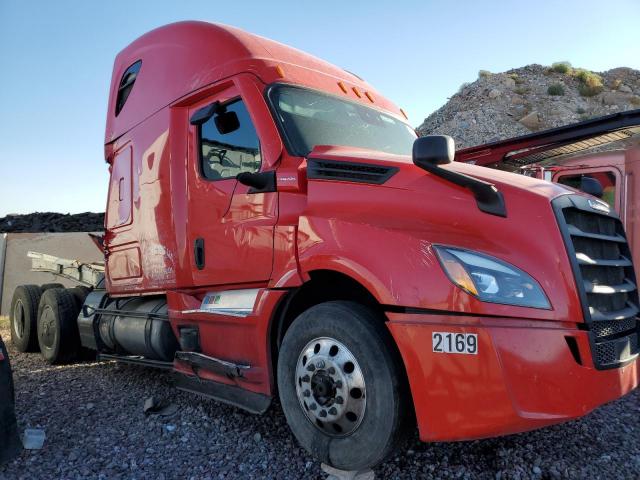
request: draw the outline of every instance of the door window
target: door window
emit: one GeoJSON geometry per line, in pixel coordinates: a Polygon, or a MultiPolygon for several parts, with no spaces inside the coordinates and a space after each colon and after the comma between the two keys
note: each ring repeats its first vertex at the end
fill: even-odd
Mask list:
{"type": "Polygon", "coordinates": [[[581,180],[583,176],[588,176],[597,179],[601,184],[603,188],[603,195],[602,199],[609,204],[611,208],[615,208],[616,194],[617,187],[616,182],[616,177],[612,171],[601,171],[599,172],[590,172],[582,174],[571,174],[559,176],[557,180],[558,183],[572,187],[579,190],[581,185],[581,180]]]}
{"type": "Polygon", "coordinates": [[[216,113],[200,127],[199,147],[200,153],[201,173],[206,179],[215,180],[230,178],[235,178],[239,173],[259,171],[261,163],[260,145],[257,133],[242,99],[238,99],[224,105],[224,112],[216,113]],[[216,122],[219,116],[231,112],[236,113],[239,125],[231,131],[227,132],[219,127],[220,122],[216,122]]]}

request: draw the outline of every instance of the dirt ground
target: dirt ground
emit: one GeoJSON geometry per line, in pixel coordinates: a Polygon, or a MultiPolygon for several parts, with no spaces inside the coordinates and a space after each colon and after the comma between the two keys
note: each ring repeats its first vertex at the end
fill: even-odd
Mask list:
{"type": "MultiPolygon", "coordinates": [[[[277,401],[264,416],[255,416],[232,407],[174,390],[170,373],[107,362],[89,362],[53,367],[44,363],[39,354],[19,354],[11,345],[8,324],[5,318],[0,324],[0,334],[6,341],[13,363],[19,429],[44,428],[47,438],[43,450],[26,451],[14,461],[0,468],[0,479],[222,479],[227,478],[280,479],[315,479],[324,477],[317,462],[296,444],[277,401]],[[148,417],[143,414],[143,400],[152,395],[167,399],[178,409],[169,417],[148,417]]],[[[640,392],[636,392],[597,410],[580,420],[528,433],[481,441],[433,444],[419,443],[416,434],[402,452],[374,470],[378,479],[451,478],[475,479],[640,478],[640,392]]]]}

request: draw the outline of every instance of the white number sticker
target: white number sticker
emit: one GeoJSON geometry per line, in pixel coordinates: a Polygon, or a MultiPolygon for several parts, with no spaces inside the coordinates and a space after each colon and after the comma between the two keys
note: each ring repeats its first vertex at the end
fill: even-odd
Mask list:
{"type": "Polygon", "coordinates": [[[433,352],[440,353],[452,353],[476,355],[478,351],[478,347],[477,334],[471,334],[444,332],[432,332],[432,346],[433,352]]]}

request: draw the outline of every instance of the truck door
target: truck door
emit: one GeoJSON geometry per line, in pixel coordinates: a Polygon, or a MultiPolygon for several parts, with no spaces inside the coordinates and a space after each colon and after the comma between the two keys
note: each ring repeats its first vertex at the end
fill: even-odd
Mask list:
{"type": "Polygon", "coordinates": [[[187,235],[193,274],[194,286],[205,286],[253,283],[267,281],[270,276],[272,267],[274,226],[277,218],[277,196],[276,192],[252,193],[250,189],[236,180],[238,174],[244,172],[259,172],[263,166],[261,142],[256,129],[249,105],[244,101],[236,87],[231,87],[190,108],[189,118],[198,123],[189,125],[190,137],[188,153],[188,216],[187,235]]]}

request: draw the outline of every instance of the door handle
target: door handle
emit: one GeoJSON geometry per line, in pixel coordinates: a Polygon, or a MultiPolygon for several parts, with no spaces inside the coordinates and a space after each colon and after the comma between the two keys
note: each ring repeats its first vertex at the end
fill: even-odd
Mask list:
{"type": "Polygon", "coordinates": [[[205,261],[204,238],[197,238],[194,242],[194,256],[195,264],[198,270],[202,270],[205,265],[205,261]]]}

